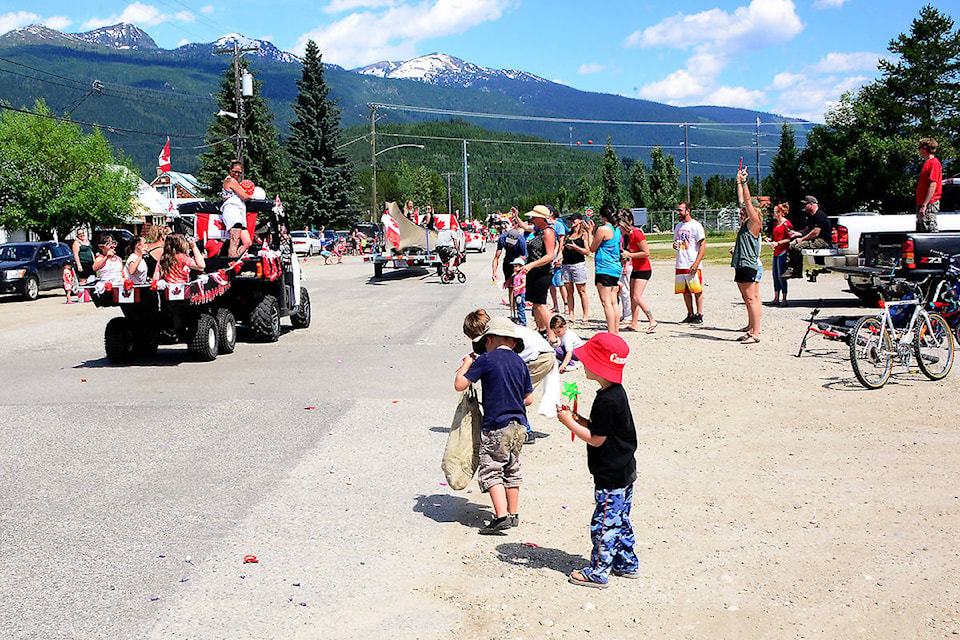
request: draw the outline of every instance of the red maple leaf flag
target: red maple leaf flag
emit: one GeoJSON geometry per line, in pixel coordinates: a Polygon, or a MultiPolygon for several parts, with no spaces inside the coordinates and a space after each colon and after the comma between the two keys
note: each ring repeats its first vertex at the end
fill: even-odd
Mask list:
{"type": "Polygon", "coordinates": [[[398,224],[394,218],[388,213],[384,211],[381,220],[386,232],[386,238],[395,248],[399,250],[400,234],[400,229],[398,224]]]}
{"type": "Polygon", "coordinates": [[[168,172],[171,170],[170,149],[170,142],[168,137],[166,142],[160,155],[159,154],[158,163],[159,167],[162,172],[168,172]]]}

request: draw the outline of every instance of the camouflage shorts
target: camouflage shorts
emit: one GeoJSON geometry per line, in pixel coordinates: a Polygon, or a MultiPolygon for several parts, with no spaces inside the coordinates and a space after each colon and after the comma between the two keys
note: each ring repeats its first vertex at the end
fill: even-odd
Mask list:
{"type": "Polygon", "coordinates": [[[923,213],[918,206],[917,211],[916,232],[929,232],[933,233],[938,232],[938,224],[937,217],[940,207],[940,201],[928,203],[923,213]]]}
{"type": "Polygon", "coordinates": [[[520,487],[522,480],[519,457],[526,433],[526,427],[517,422],[512,422],[500,429],[486,430],[481,431],[480,459],[477,477],[480,488],[484,492],[488,492],[491,487],[500,484],[507,488],[520,487]]]}

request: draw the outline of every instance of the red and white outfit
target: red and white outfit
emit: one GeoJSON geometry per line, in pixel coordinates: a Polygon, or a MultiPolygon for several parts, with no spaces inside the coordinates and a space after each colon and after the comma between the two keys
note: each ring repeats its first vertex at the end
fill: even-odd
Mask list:
{"type": "Polygon", "coordinates": [[[169,284],[184,284],[189,282],[190,267],[196,267],[196,262],[184,254],[179,253],[175,255],[177,263],[171,271],[163,271],[161,274],[164,280],[169,284]]]}
{"type": "MultiPolygon", "coordinates": [[[[641,251],[641,243],[646,240],[645,235],[641,229],[637,228],[633,228],[628,238],[628,245],[627,252],[634,253],[641,251]]],[[[649,271],[653,270],[648,255],[641,258],[631,258],[632,270],[638,272],[649,271]]]]}
{"type": "Polygon", "coordinates": [[[124,278],[124,264],[121,258],[115,255],[108,257],[98,253],[95,260],[105,259],[103,266],[97,271],[97,276],[101,283],[110,283],[113,285],[122,285],[124,278]]]}

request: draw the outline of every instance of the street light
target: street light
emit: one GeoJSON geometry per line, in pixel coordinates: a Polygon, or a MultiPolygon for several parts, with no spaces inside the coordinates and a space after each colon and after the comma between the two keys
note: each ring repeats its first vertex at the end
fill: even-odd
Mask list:
{"type": "Polygon", "coordinates": [[[376,162],[375,158],[383,153],[400,148],[413,147],[421,149],[425,149],[424,145],[409,143],[405,143],[389,147],[373,153],[371,161],[372,167],[372,204],[373,208],[371,214],[373,221],[376,221],[376,204],[377,200],[376,193],[376,162]]]}

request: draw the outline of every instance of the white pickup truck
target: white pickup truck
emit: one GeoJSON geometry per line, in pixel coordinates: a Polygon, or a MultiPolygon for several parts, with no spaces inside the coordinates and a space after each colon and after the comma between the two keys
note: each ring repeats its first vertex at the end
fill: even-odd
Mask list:
{"type": "MultiPolygon", "coordinates": [[[[807,276],[812,282],[821,273],[837,267],[860,266],[860,235],[869,232],[903,232],[914,231],[916,226],[916,218],[915,214],[883,215],[872,212],[856,212],[841,215],[830,219],[834,226],[833,233],[833,246],[825,249],[806,250],[803,252],[808,266],[807,276]]],[[[956,211],[957,200],[960,195],[960,178],[943,179],[943,197],[940,208],[949,207],[947,211],[942,210],[938,216],[938,227],[940,231],[960,231],[960,211],[956,211]]],[[[852,291],[857,292],[857,284],[847,276],[852,291]]]]}

